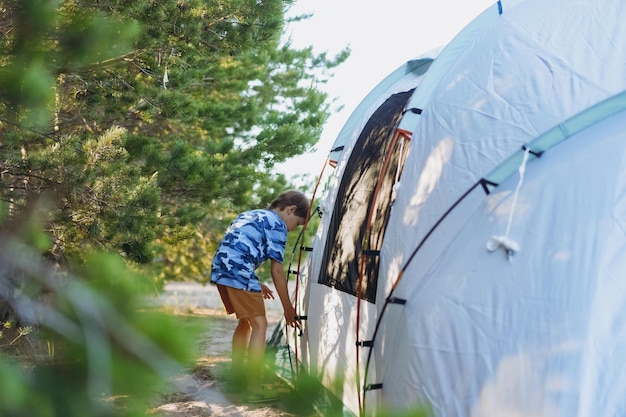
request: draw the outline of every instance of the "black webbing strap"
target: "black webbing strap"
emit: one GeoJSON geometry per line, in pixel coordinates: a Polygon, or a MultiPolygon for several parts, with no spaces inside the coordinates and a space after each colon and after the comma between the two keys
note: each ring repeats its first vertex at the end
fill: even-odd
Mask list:
{"type": "Polygon", "coordinates": [[[300,249],[306,252],[312,252],[313,250],[313,248],[311,247],[301,246],[300,249]]]}
{"type": "Polygon", "coordinates": [[[391,297],[388,302],[392,304],[394,304],[405,305],[407,301],[408,300],[396,297],[391,297]]]}
{"type": "Polygon", "coordinates": [[[369,340],[367,341],[357,341],[356,344],[357,347],[372,347],[373,345],[373,340],[369,340]]]}
{"type": "Polygon", "coordinates": [[[406,110],[402,113],[404,114],[408,112],[409,112],[420,115],[422,114],[422,109],[416,108],[411,108],[406,110]]]}
{"type": "Polygon", "coordinates": [[[497,183],[481,178],[479,182],[483,189],[486,195],[490,195],[490,191],[489,187],[495,187],[499,185],[497,183]]]}
{"type": "Polygon", "coordinates": [[[362,251],[363,255],[372,256],[379,256],[380,254],[380,250],[364,250],[362,251]]]}
{"type": "Polygon", "coordinates": [[[364,387],[364,390],[367,391],[381,389],[383,388],[383,384],[381,383],[377,383],[375,384],[369,384],[364,387]]]}
{"type": "MultiPolygon", "coordinates": [[[[493,188],[497,187],[499,184],[492,181],[486,180],[488,179],[480,178],[479,182],[483,189],[486,195],[489,195],[491,191],[490,187],[493,188]]],[[[524,144],[523,146],[522,144],[522,149],[525,153],[526,151],[537,158],[539,158],[543,155],[544,151],[534,151],[524,144]]]]}
{"type": "Polygon", "coordinates": [[[543,155],[544,151],[534,151],[525,145],[523,145],[522,148],[523,151],[527,151],[532,155],[538,158],[539,158],[543,155]]]}

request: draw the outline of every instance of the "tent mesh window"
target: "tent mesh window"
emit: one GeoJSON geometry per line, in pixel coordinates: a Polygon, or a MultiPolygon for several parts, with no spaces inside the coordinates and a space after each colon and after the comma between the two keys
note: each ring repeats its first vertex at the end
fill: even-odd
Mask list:
{"type": "Polygon", "coordinates": [[[364,127],[350,155],[339,187],[327,237],[318,283],[358,296],[359,275],[362,261],[364,262],[363,275],[361,283],[361,298],[375,303],[380,251],[391,208],[393,187],[398,173],[404,164],[400,146],[402,138],[392,147],[393,138],[400,119],[413,90],[392,95],[373,114],[364,127]],[[383,178],[376,199],[375,192],[383,167],[384,161],[389,156],[389,165],[383,174],[383,178]],[[372,210],[371,223],[368,234],[368,219],[372,210]]]}

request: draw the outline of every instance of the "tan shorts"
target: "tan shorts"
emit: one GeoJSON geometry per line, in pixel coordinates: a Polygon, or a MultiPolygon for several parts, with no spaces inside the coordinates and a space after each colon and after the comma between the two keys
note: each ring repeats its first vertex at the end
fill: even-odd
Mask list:
{"type": "Polygon", "coordinates": [[[226,310],[227,314],[235,313],[238,320],[239,319],[266,315],[264,300],[261,292],[257,292],[247,291],[218,284],[216,285],[223,303],[226,310]]]}

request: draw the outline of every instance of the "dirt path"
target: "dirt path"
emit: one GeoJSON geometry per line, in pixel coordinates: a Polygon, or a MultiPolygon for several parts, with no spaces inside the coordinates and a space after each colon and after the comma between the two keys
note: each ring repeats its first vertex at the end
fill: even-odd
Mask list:
{"type": "MultiPolygon", "coordinates": [[[[215,287],[186,283],[175,283],[167,285],[165,292],[158,302],[180,314],[191,314],[206,317],[208,329],[199,342],[200,356],[194,369],[174,379],[175,392],[164,395],[160,404],[151,411],[156,415],[166,417],[207,417],[211,416],[230,417],[294,417],[295,414],[288,412],[284,404],[278,403],[271,406],[261,406],[241,404],[236,404],[237,399],[223,393],[222,390],[225,372],[230,362],[230,346],[232,333],[236,325],[236,320],[224,313],[215,287]]],[[[279,300],[270,300],[266,305],[268,310],[269,332],[273,330],[282,313],[279,300]]]]}

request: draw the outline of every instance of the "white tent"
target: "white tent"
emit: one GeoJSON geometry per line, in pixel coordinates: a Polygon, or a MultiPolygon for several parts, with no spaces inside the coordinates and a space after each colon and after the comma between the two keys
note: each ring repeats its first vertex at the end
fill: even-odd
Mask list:
{"type": "Polygon", "coordinates": [[[621,0],[500,1],[480,15],[432,60],[424,58],[400,68],[367,96],[341,132],[330,158],[338,160],[321,207],[323,217],[311,248],[298,273],[297,308],[305,318],[302,335],[287,338],[294,364],[319,377],[353,414],[374,415],[381,409],[407,409],[426,402],[436,416],[626,416],[626,202],[626,24],[626,4],[621,0]]]}

